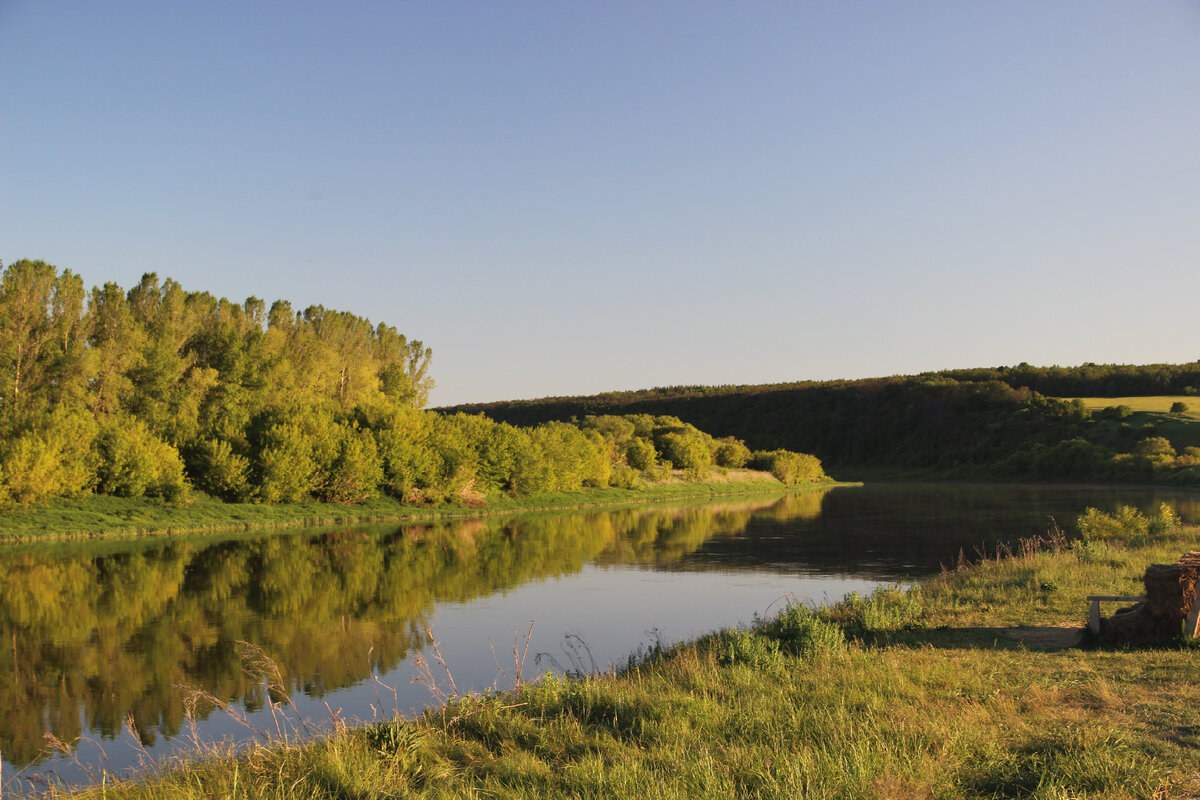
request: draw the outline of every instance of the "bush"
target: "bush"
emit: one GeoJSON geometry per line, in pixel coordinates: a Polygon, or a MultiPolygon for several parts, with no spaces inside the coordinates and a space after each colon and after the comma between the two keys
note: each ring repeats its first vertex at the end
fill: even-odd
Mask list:
{"type": "Polygon", "coordinates": [[[639,436],[635,436],[627,445],[625,451],[625,460],[630,467],[644,472],[652,470],[657,462],[658,454],[656,449],[650,441],[639,436]]]}
{"type": "Polygon", "coordinates": [[[751,461],[752,453],[744,442],[733,437],[727,437],[716,440],[713,454],[713,460],[717,466],[729,468],[741,468],[751,461]]]}
{"type": "Polygon", "coordinates": [[[1181,526],[1182,522],[1172,507],[1165,503],[1161,503],[1156,515],[1150,518],[1148,522],[1148,534],[1152,537],[1158,537],[1169,533],[1181,526]]]}
{"type": "Polygon", "coordinates": [[[844,649],[845,637],[842,630],[837,624],[822,618],[817,612],[800,603],[790,603],[780,614],[773,618],[757,623],[757,629],[764,636],[776,640],[783,649],[795,655],[811,657],[834,653],[844,649]]]}
{"type": "Polygon", "coordinates": [[[337,455],[330,466],[326,477],[317,492],[319,498],[327,502],[346,503],[356,503],[378,496],[379,488],[383,481],[383,471],[374,439],[368,431],[347,428],[343,428],[337,455]]]}
{"type": "Polygon", "coordinates": [[[827,612],[828,616],[850,635],[859,636],[880,632],[913,629],[923,627],[924,609],[920,589],[904,590],[897,586],[879,588],[866,598],[853,591],[827,612]]]}
{"type": "Polygon", "coordinates": [[[97,490],[102,493],[126,497],[155,496],[171,501],[180,501],[185,497],[190,488],[185,478],[183,462],[177,449],[155,437],[141,421],[132,417],[114,417],[104,420],[95,445],[99,457],[97,490]]]}
{"type": "Polygon", "coordinates": [[[1107,513],[1091,507],[1087,508],[1083,514],[1077,517],[1076,522],[1080,536],[1085,541],[1102,541],[1127,540],[1139,535],[1147,535],[1149,531],[1149,522],[1143,514],[1135,508],[1121,505],[1115,513],[1107,513]]]}
{"type": "Polygon", "coordinates": [[[89,492],[97,481],[97,454],[93,446],[99,427],[91,415],[84,412],[58,409],[38,427],[21,435],[6,445],[1,459],[3,479],[0,484],[7,499],[23,504],[36,502],[53,497],[75,497],[89,492]]]}
{"type": "Polygon", "coordinates": [[[1109,555],[1109,548],[1106,542],[1099,540],[1077,540],[1071,544],[1071,550],[1080,563],[1096,563],[1107,559],[1109,555]]]}
{"type": "Polygon", "coordinates": [[[815,482],[829,479],[822,469],[820,461],[812,455],[780,449],[772,451],[761,451],[754,453],[752,465],[755,469],[768,471],[788,487],[800,483],[815,482]]]}
{"type": "Polygon", "coordinates": [[[756,669],[767,669],[781,664],[780,641],[754,632],[742,630],[728,630],[716,635],[715,642],[718,663],[724,665],[743,665],[756,669]]]}
{"type": "Polygon", "coordinates": [[[257,465],[258,485],[256,491],[257,497],[266,503],[299,502],[308,498],[318,484],[317,464],[313,457],[313,446],[299,425],[291,423],[271,425],[262,435],[258,452],[257,465]]]}
{"type": "Polygon", "coordinates": [[[1172,403],[1169,413],[1174,414],[1183,414],[1187,412],[1189,408],[1187,404],[1181,401],[1176,401],[1172,403]]]}
{"type": "Polygon", "coordinates": [[[1138,442],[1134,449],[1133,455],[1141,457],[1168,456],[1172,458],[1176,455],[1175,451],[1169,440],[1164,437],[1158,436],[1154,436],[1145,438],[1138,442]]]}
{"type": "Polygon", "coordinates": [[[612,486],[624,489],[637,489],[641,487],[641,479],[639,471],[629,466],[620,464],[613,467],[610,482],[612,486]]]}
{"type": "Polygon", "coordinates": [[[697,478],[702,477],[712,465],[712,454],[703,437],[698,430],[688,427],[659,429],[655,433],[655,444],[662,456],[673,468],[682,470],[690,476],[697,478]]]}
{"type": "Polygon", "coordinates": [[[250,481],[250,460],[234,451],[230,442],[218,439],[203,439],[189,449],[187,462],[189,472],[194,482],[202,491],[231,502],[242,502],[248,499],[253,491],[250,481]]]}

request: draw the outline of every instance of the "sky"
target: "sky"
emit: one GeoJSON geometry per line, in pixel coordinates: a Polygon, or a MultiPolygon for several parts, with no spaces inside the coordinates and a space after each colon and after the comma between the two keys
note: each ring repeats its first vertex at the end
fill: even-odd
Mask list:
{"type": "Polygon", "coordinates": [[[980,365],[1190,362],[1200,358],[1200,2],[1104,0],[682,2],[660,1],[162,2],[158,0],[0,0],[0,261],[38,258],[80,274],[87,285],[133,286],[146,271],[238,302],[249,296],[345,310],[394,327],[433,348],[431,406],[687,384],[744,384],[879,376],[980,365]]]}

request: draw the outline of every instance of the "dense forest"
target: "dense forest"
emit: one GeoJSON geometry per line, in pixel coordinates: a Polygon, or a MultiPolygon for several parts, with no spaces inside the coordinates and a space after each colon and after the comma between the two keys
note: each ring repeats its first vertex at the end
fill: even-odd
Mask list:
{"type": "Polygon", "coordinates": [[[1038,367],[984,369],[851,381],[812,382],[762,386],[672,387],[642,391],[465,406],[453,410],[480,413],[512,424],[531,424],[592,414],[671,414],[715,435],[740,437],[751,447],[781,446],[814,454],[839,477],[849,477],[864,469],[970,478],[1067,479],[1200,483],[1200,427],[1184,402],[1176,404],[1177,414],[1136,414],[1118,403],[1092,413],[1080,402],[1046,396],[1041,390],[1100,397],[1173,393],[1191,396],[1200,384],[1199,363],[1186,365],[1038,367]]]}
{"type": "Polygon", "coordinates": [[[182,503],[196,490],[231,501],[292,502],[312,499],[349,504],[385,493],[410,503],[481,502],[492,493],[530,494],[611,485],[633,488],[674,468],[702,478],[710,468],[740,467],[752,462],[788,483],[825,477],[814,457],[772,449],[755,454],[734,437],[715,438],[674,417],[663,415],[608,416],[520,428],[480,416],[426,412],[431,349],[388,326],[314,304],[298,312],[282,299],[269,306],[254,296],[239,304],[147,274],[129,291],[110,282],[87,293],[79,276],[40,261],[23,260],[5,267],[0,285],[0,505],[18,505],[95,493],[123,496],[155,496],[182,503]]]}

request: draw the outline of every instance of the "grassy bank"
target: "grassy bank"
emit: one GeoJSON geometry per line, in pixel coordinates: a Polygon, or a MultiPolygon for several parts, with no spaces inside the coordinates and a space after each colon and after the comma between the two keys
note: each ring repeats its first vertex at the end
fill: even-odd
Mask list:
{"type": "Polygon", "coordinates": [[[1185,643],[1154,650],[1105,651],[1080,642],[1087,594],[1135,594],[1146,563],[1174,561],[1183,551],[1200,548],[1200,529],[1143,522],[1128,527],[1094,526],[1089,541],[1051,540],[950,572],[909,591],[887,590],[816,611],[797,605],[749,630],[723,631],[663,652],[644,654],[618,675],[542,679],[505,694],[459,699],[414,721],[386,720],[364,728],[343,728],[316,744],[267,743],[235,755],[212,752],[198,764],[160,775],[151,782],[101,786],[82,795],[89,798],[198,797],[300,798],[443,797],[562,798],[641,797],[916,797],[1159,798],[1200,796],[1195,754],[1200,744],[1200,649],[1185,643]]]}
{"type": "Polygon", "coordinates": [[[505,496],[490,498],[482,505],[446,504],[435,506],[412,506],[384,497],[353,505],[314,502],[287,504],[227,503],[197,492],[185,507],[150,498],[124,498],[96,495],[74,500],[56,500],[45,505],[0,514],[0,542],[11,542],[167,533],[179,533],[273,527],[329,525],[363,522],[420,520],[441,517],[470,516],[556,508],[577,508],[662,502],[690,498],[744,494],[768,491],[785,491],[785,487],[769,473],[746,470],[730,470],[723,474],[715,471],[707,480],[688,480],[679,475],[636,489],[605,488],[515,497],[505,496]]]}

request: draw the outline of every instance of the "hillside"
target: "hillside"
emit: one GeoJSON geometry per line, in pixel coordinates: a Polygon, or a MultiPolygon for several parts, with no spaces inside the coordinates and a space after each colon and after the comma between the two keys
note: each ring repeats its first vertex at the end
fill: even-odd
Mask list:
{"type": "Polygon", "coordinates": [[[950,477],[1113,480],[1200,483],[1200,429],[1199,364],[1134,366],[1028,367],[968,370],[850,381],[806,382],[754,386],[672,387],[589,396],[494,403],[441,409],[484,414],[498,421],[525,425],[597,414],[671,414],[716,436],[735,436],[754,448],[777,446],[814,454],[838,477],[852,477],[869,469],[950,477]],[[1133,389],[1157,398],[1154,408],[1129,405],[1133,389]],[[1183,413],[1169,413],[1174,401],[1192,407],[1183,413]]]}

